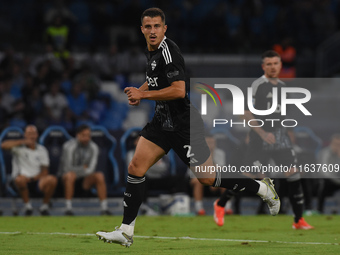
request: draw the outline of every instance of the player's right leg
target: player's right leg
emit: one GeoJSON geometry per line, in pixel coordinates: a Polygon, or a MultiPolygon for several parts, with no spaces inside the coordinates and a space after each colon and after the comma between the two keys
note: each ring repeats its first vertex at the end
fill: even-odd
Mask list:
{"type": "Polygon", "coordinates": [[[96,233],[99,239],[109,243],[117,243],[122,245],[128,247],[133,243],[133,237],[135,222],[139,208],[143,200],[145,184],[145,174],[150,167],[157,162],[160,158],[164,156],[165,152],[161,147],[143,137],[141,137],[138,142],[135,153],[128,167],[128,175],[126,187],[126,191],[124,193],[124,213],[122,225],[114,231],[110,232],[104,232],[100,231],[96,233]]]}
{"type": "Polygon", "coordinates": [[[64,186],[65,208],[65,215],[70,216],[74,215],[72,208],[72,199],[74,195],[75,184],[77,177],[76,173],[71,171],[64,173],[62,177],[62,181],[64,186]]]}

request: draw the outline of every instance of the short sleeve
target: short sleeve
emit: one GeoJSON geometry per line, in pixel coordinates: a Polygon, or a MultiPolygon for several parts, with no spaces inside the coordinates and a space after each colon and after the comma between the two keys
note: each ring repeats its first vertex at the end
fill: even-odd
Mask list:
{"type": "Polygon", "coordinates": [[[173,49],[169,50],[168,48],[165,48],[162,52],[165,62],[166,66],[165,67],[165,74],[168,81],[170,85],[172,82],[181,80],[185,81],[185,67],[184,60],[181,54],[177,50],[173,49]]]}
{"type": "Polygon", "coordinates": [[[46,148],[45,147],[41,147],[41,166],[48,166],[50,165],[48,152],[46,148]]]}

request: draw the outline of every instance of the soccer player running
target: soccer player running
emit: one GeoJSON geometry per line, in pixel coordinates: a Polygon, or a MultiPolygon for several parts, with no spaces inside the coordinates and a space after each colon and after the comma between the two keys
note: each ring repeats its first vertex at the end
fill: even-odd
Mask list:
{"type": "MultiPolygon", "coordinates": [[[[193,170],[195,166],[213,166],[212,158],[204,137],[204,128],[203,121],[198,111],[190,105],[185,86],[185,67],[182,55],[177,45],[165,36],[167,28],[165,24],[165,16],[162,10],[158,8],[151,8],[144,11],[141,17],[141,30],[145,37],[147,45],[146,53],[147,59],[147,80],[139,89],[131,87],[125,89],[130,105],[137,106],[142,99],[155,100],[156,104],[154,118],[144,128],[140,133],[141,137],[138,142],[135,153],[129,165],[126,189],[124,193],[124,211],[122,225],[111,232],[97,232],[96,235],[105,242],[116,243],[129,247],[133,242],[134,227],[139,208],[143,200],[145,181],[145,172],[171,149],[193,170]],[[190,128],[190,118],[193,123],[190,128]],[[195,138],[190,142],[190,136],[195,138]]],[[[279,213],[280,201],[273,187],[271,180],[267,178],[261,181],[256,181],[249,178],[228,178],[228,173],[208,173],[207,176],[197,176],[201,184],[232,189],[236,186],[258,195],[267,203],[272,215],[279,213]]]]}
{"type": "MultiPolygon", "coordinates": [[[[249,144],[246,152],[245,159],[246,165],[267,165],[270,158],[274,160],[276,165],[290,166],[296,164],[297,160],[287,130],[283,127],[277,124],[279,121],[274,122],[273,127],[271,122],[266,122],[265,119],[274,119],[281,120],[281,107],[279,102],[277,108],[273,114],[264,116],[256,115],[255,117],[249,110],[245,111],[245,115],[246,121],[252,120],[253,125],[249,134],[249,144]],[[258,119],[263,120],[263,127],[255,123],[254,119],[258,119]]],[[[280,55],[272,49],[263,53],[262,58],[262,68],[265,74],[252,83],[253,103],[256,110],[269,110],[272,106],[272,91],[276,86],[278,93],[278,98],[280,98],[281,88],[285,86],[285,83],[278,79],[281,70],[282,64],[280,55]]],[[[294,213],[294,218],[293,229],[314,229],[307,223],[302,216],[303,212],[304,198],[302,187],[300,179],[300,174],[292,167],[288,173],[287,180],[289,197],[294,213]]],[[[226,203],[233,195],[233,191],[227,190],[221,196],[214,204],[214,219],[217,225],[222,226],[224,221],[224,207],[226,203]]]]}

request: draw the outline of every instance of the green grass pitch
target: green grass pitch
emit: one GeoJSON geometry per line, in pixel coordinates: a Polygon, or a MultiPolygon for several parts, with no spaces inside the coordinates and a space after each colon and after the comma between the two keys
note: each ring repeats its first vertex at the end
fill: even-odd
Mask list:
{"type": "Polygon", "coordinates": [[[108,244],[98,240],[95,235],[95,231],[104,230],[111,231],[120,224],[122,216],[65,217],[0,217],[0,254],[4,255],[11,254],[32,254],[36,255],[43,254],[72,254],[76,255],[89,254],[193,254],[319,254],[340,254],[340,216],[311,216],[306,219],[311,225],[315,226],[315,230],[295,230],[291,229],[292,216],[225,216],[225,226],[221,227],[216,226],[211,216],[195,217],[172,217],[168,216],[154,217],[138,217],[136,224],[134,243],[129,249],[116,244],[108,244]]]}

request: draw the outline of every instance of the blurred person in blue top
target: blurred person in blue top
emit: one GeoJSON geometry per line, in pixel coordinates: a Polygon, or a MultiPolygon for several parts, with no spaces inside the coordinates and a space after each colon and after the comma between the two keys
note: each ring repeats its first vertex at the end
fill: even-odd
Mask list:
{"type": "Polygon", "coordinates": [[[87,114],[86,111],[88,106],[88,102],[84,92],[83,91],[82,85],[79,81],[75,81],[72,88],[71,93],[67,95],[67,99],[72,118],[74,120],[85,119],[87,114]]]}

